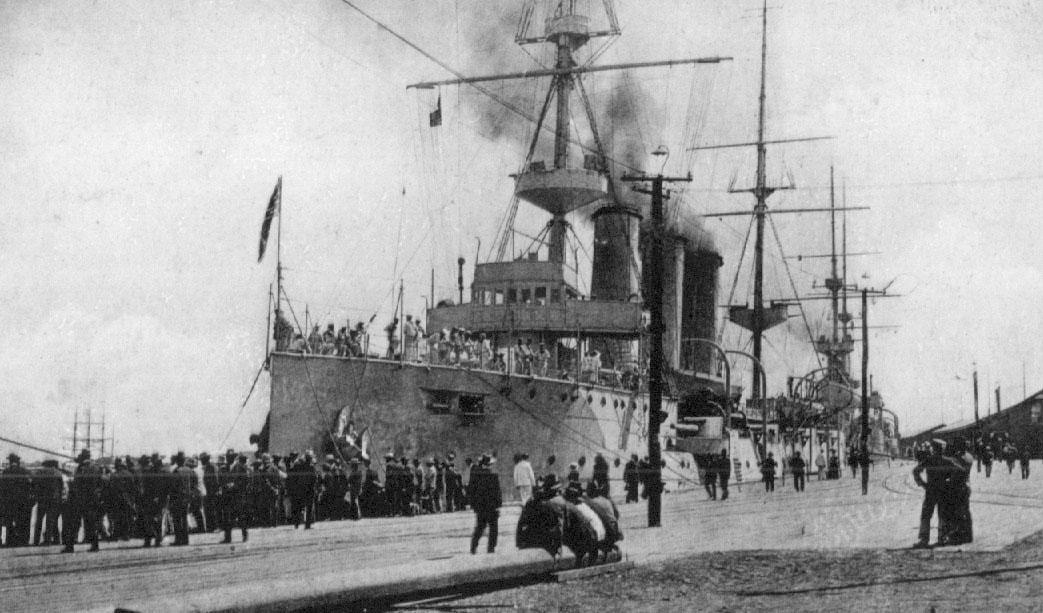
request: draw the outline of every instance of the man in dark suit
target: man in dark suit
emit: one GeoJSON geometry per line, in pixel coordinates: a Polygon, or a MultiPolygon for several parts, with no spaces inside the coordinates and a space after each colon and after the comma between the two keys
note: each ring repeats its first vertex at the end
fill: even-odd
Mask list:
{"type": "Polygon", "coordinates": [[[41,538],[44,545],[60,544],[61,540],[58,531],[58,518],[61,512],[63,496],[63,478],[57,460],[49,459],[43,461],[42,466],[33,477],[33,484],[34,496],[37,502],[37,510],[33,545],[41,545],[41,538]]]}
{"type": "Polygon", "coordinates": [[[731,460],[729,457],[727,449],[722,449],[720,455],[716,460],[719,484],[719,488],[721,493],[720,500],[726,500],[729,495],[728,485],[731,473],[731,460]]]}
{"type": "Polygon", "coordinates": [[[171,480],[169,494],[169,512],[173,523],[175,539],[173,545],[178,546],[184,546],[189,544],[188,521],[187,517],[196,485],[195,481],[197,477],[194,471],[186,465],[186,458],[184,452],[178,450],[173,459],[174,467],[171,472],[171,480]]]}
{"type": "Polygon", "coordinates": [[[476,467],[471,470],[470,481],[467,488],[470,504],[475,513],[476,523],[474,531],[472,535],[470,549],[472,554],[476,553],[479,541],[488,525],[489,533],[487,545],[487,553],[494,553],[497,542],[499,509],[502,504],[502,494],[498,474],[490,469],[495,460],[488,454],[484,454],[476,467]]]}
{"type": "Polygon", "coordinates": [[[35,503],[33,499],[32,476],[30,472],[21,465],[20,457],[13,453],[8,456],[9,466],[5,468],[0,476],[0,503],[4,508],[0,512],[7,530],[7,540],[6,545],[10,547],[21,547],[29,545],[30,539],[32,509],[35,503]]]}
{"type": "Polygon", "coordinates": [[[101,499],[104,482],[100,469],[92,464],[90,451],[83,449],[77,459],[78,465],[71,485],[67,511],[63,515],[64,548],[62,553],[72,553],[81,522],[84,526],[85,540],[91,543],[90,551],[99,551],[98,534],[99,513],[101,508],[101,499]]]}

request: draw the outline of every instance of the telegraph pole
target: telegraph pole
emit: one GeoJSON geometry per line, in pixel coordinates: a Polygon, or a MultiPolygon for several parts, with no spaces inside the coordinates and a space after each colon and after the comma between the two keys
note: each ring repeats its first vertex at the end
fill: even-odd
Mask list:
{"type": "Polygon", "coordinates": [[[868,492],[869,470],[869,450],[868,445],[869,423],[869,399],[867,382],[868,376],[869,345],[867,308],[868,304],[868,289],[862,289],[862,374],[861,397],[861,417],[860,450],[862,469],[862,494],[866,496],[868,492]]]}
{"type": "Polygon", "coordinates": [[[652,197],[650,215],[651,230],[650,234],[649,255],[645,267],[647,295],[646,300],[650,313],[650,330],[649,380],[648,449],[650,469],[648,491],[648,527],[657,527],[661,526],[661,496],[662,492],[661,455],[659,432],[662,419],[662,396],[664,357],[662,336],[665,328],[663,314],[663,279],[662,274],[663,258],[663,182],[690,182],[692,177],[665,177],[661,174],[653,177],[625,175],[620,179],[625,182],[651,182],[651,190],[635,187],[635,191],[650,193],[652,197]]]}

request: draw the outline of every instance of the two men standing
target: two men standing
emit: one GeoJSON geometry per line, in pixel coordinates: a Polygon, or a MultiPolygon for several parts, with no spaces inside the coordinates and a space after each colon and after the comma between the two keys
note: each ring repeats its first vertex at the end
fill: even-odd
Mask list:
{"type": "Polygon", "coordinates": [[[918,539],[912,548],[917,549],[930,548],[930,523],[936,507],[938,510],[938,535],[937,546],[957,545],[971,542],[973,538],[972,523],[969,507],[970,488],[967,484],[973,459],[966,450],[965,442],[961,439],[956,439],[947,453],[945,440],[932,440],[932,452],[923,458],[913,470],[913,477],[917,484],[925,489],[925,496],[922,504],[918,539]]]}

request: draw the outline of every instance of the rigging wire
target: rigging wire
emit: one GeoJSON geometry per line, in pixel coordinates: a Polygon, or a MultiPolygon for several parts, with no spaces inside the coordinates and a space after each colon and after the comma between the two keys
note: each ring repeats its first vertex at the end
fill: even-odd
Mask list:
{"type": "MultiPolygon", "coordinates": [[[[726,304],[731,305],[733,302],[738,282],[742,267],[742,263],[745,255],[749,239],[753,226],[754,217],[750,215],[750,220],[748,226],[740,253],[740,258],[736,268],[735,276],[730,290],[728,299],[726,304]]],[[[722,325],[718,335],[718,344],[723,340],[724,331],[728,326],[722,325]]]]}
{"type": "MultiPolygon", "coordinates": [[[[803,302],[799,300],[799,295],[788,264],[785,259],[785,255],[782,243],[775,223],[772,215],[768,212],[766,216],[772,229],[773,235],[776,241],[789,282],[800,311],[803,322],[808,335],[809,342],[813,342],[814,338],[812,334],[803,302]]],[[[816,359],[818,367],[822,368],[822,362],[821,355],[816,352],[816,359]]]]}
{"type": "Polygon", "coordinates": [[[242,403],[240,408],[228,430],[222,438],[217,448],[224,448],[225,444],[235,427],[243,412],[246,407],[248,402],[251,397],[261,374],[264,371],[267,364],[267,355],[266,360],[262,363],[255,376],[247,394],[242,403]]]}

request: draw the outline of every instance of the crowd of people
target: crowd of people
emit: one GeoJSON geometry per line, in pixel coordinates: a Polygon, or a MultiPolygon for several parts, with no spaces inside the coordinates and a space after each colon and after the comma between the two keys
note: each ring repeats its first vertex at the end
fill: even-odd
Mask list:
{"type": "MultiPolygon", "coordinates": [[[[168,460],[159,454],[118,457],[99,464],[85,449],[73,465],[64,467],[51,458],[34,469],[25,468],[16,453],[8,456],[8,465],[0,474],[0,526],[5,547],[64,545],[63,551],[71,552],[77,543],[89,543],[91,551],[98,551],[100,542],[140,539],[145,547],[159,547],[172,535],[172,546],[189,545],[189,533],[223,532],[226,543],[237,529],[246,542],[251,528],[287,525],[309,529],[314,522],[393,516],[412,516],[474,509],[490,534],[490,548],[495,548],[496,522],[492,510],[502,505],[498,476],[494,487],[478,483],[494,481],[490,476],[475,478],[489,472],[495,460],[488,453],[475,460],[466,457],[458,471],[453,452],[443,459],[384,456],[383,471],[367,458],[356,457],[346,461],[328,454],[322,462],[310,451],[281,456],[262,453],[249,455],[229,450],[214,463],[206,452],[191,457],[179,451],[168,460]]],[[[537,490],[559,481],[553,471],[537,478],[525,453],[515,456],[514,481],[522,504],[537,490]]],[[[593,474],[587,488],[590,495],[609,496],[609,465],[599,453],[593,460],[593,474]]],[[[636,500],[637,483],[645,481],[635,455],[625,473],[627,496],[636,500]]],[[[579,486],[579,471],[574,469],[567,478],[568,485],[579,486]]]]}
{"type": "MultiPolygon", "coordinates": [[[[236,528],[247,541],[250,528],[293,524],[308,529],[316,521],[447,512],[469,507],[463,475],[456,470],[452,454],[444,461],[386,457],[383,475],[367,459],[355,458],[346,462],[329,455],[321,464],[310,450],[281,457],[263,453],[250,456],[230,450],[215,463],[206,452],[190,457],[179,451],[167,461],[159,454],[117,457],[101,465],[84,449],[73,466],[64,467],[51,458],[32,470],[23,466],[20,457],[12,453],[0,477],[0,526],[5,547],[62,544],[67,552],[78,542],[87,542],[96,552],[100,540],[142,539],[144,546],[160,546],[168,535],[173,535],[173,545],[187,545],[190,531],[201,533],[221,530],[229,543],[236,528]]],[[[473,463],[469,457],[463,461],[468,471],[473,463]]]]}
{"type": "Polygon", "coordinates": [[[324,331],[314,324],[307,338],[277,313],[274,336],[277,350],[293,353],[347,357],[380,357],[384,359],[481,369],[528,376],[552,377],[572,380],[577,377],[584,382],[621,386],[630,389],[639,389],[642,380],[640,369],[633,364],[605,373],[600,352],[592,349],[580,356],[577,373],[562,356],[563,363],[555,364],[552,352],[545,342],[538,342],[530,338],[518,338],[513,346],[499,346],[485,334],[455,327],[427,333],[419,319],[407,314],[403,323],[396,316],[384,329],[387,348],[383,355],[370,351],[370,338],[366,322],[357,322],[354,327],[346,325],[337,330],[334,323],[328,323],[324,331]]]}

